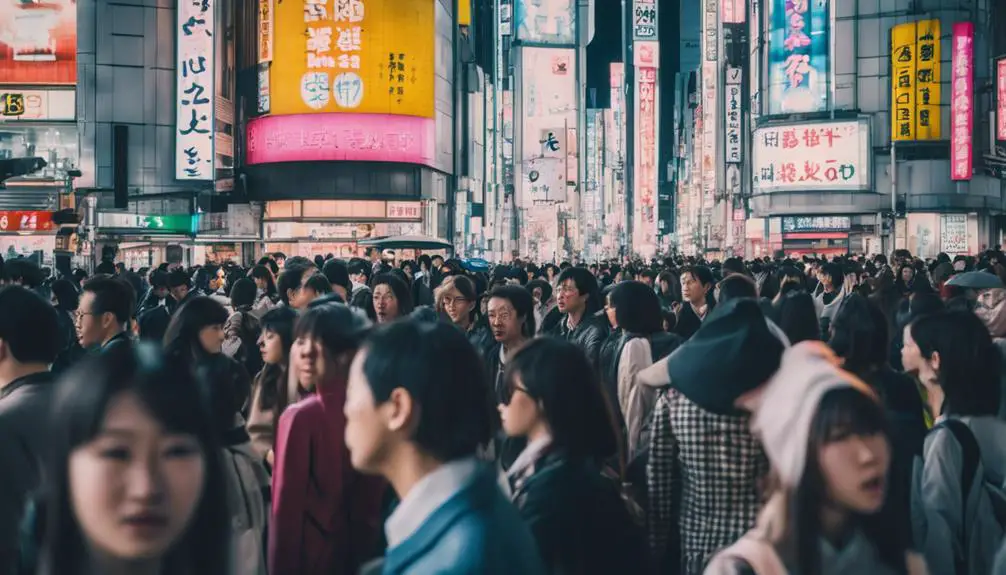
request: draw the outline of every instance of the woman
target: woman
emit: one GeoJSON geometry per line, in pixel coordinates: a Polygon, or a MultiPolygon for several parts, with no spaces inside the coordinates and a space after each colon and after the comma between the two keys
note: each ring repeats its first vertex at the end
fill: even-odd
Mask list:
{"type": "Polygon", "coordinates": [[[279,299],[273,272],[266,265],[257,265],[250,271],[249,276],[256,284],[256,295],[252,310],[260,314],[274,307],[279,299]]]}
{"type": "MultiPolygon", "coordinates": [[[[276,423],[290,401],[290,393],[288,389],[290,356],[293,340],[293,328],[298,316],[294,310],[285,306],[270,310],[262,318],[261,324],[262,328],[258,343],[264,366],[255,379],[252,390],[247,427],[254,449],[270,466],[273,464],[274,430],[276,423]]],[[[297,394],[292,401],[296,402],[307,396],[307,392],[303,391],[298,384],[296,388],[297,394]]]]}
{"type": "Polygon", "coordinates": [[[476,349],[483,353],[488,352],[487,348],[492,345],[488,328],[482,318],[478,305],[478,296],[475,284],[471,279],[463,275],[455,275],[445,278],[438,290],[438,296],[443,306],[444,313],[451,322],[465,333],[476,349]]]}
{"type": "Polygon", "coordinates": [[[408,286],[400,279],[390,274],[380,274],[375,276],[371,283],[373,312],[378,324],[388,323],[402,317],[409,315],[414,308],[408,286]]]}
{"type": "Polygon", "coordinates": [[[989,573],[1004,532],[995,515],[984,483],[993,480],[998,488],[1006,471],[1006,445],[1000,440],[1006,433],[1006,423],[996,417],[999,410],[1001,358],[988,330],[977,316],[968,311],[947,311],[921,317],[905,328],[902,355],[905,368],[916,371],[926,390],[928,404],[936,423],[925,439],[921,466],[916,466],[912,503],[916,545],[923,550],[933,573],[989,573]]]}
{"type": "Polygon", "coordinates": [[[678,317],[675,332],[685,340],[689,339],[701,326],[703,321],[707,315],[715,306],[715,299],[712,292],[714,285],[714,280],[711,270],[704,266],[696,266],[683,269],[680,279],[683,303],[677,307],[678,317]]]}
{"type": "Polygon", "coordinates": [[[261,329],[259,320],[254,314],[253,310],[256,294],[256,287],[253,280],[246,278],[240,278],[234,284],[230,292],[231,305],[234,310],[226,321],[224,328],[225,341],[223,348],[226,354],[240,363],[249,374],[259,372],[263,365],[261,355],[258,350],[257,342],[261,329]]]}
{"type": "Polygon", "coordinates": [[[856,377],[833,366],[826,350],[818,350],[818,344],[804,344],[785,352],[782,366],[763,391],[752,426],[761,437],[779,485],[757,518],[757,524],[735,544],[715,556],[705,571],[706,575],[753,575],[757,573],[838,575],[854,573],[876,575],[925,574],[924,561],[910,552],[906,533],[896,527],[895,518],[883,510],[891,448],[883,407],[874,393],[856,377]]]}
{"type": "Polygon", "coordinates": [[[522,287],[510,285],[495,287],[488,295],[487,316],[495,344],[483,356],[498,402],[503,396],[503,373],[509,358],[535,334],[535,321],[532,296],[522,287]]]}
{"type": "Polygon", "coordinates": [[[383,526],[389,543],[383,566],[384,574],[493,575],[507,574],[538,575],[545,573],[530,534],[516,510],[501,493],[493,470],[479,464],[475,453],[491,440],[494,412],[481,358],[466,338],[451,325],[399,321],[373,332],[353,361],[344,412],[346,417],[345,438],[355,469],[386,478],[402,501],[383,526]]]}
{"type": "Polygon", "coordinates": [[[269,534],[269,573],[282,574],[289,573],[354,575],[362,563],[370,558],[375,548],[383,483],[363,478],[351,468],[345,437],[346,420],[343,413],[349,367],[370,325],[369,321],[343,304],[327,304],[306,310],[295,325],[296,376],[302,387],[316,390],[315,394],[287,408],[278,420],[275,447],[275,462],[272,489],[273,502],[269,534]]]}
{"type": "Polygon", "coordinates": [[[106,573],[133,575],[216,575],[230,573],[230,521],[218,444],[210,417],[204,410],[196,380],[187,368],[166,358],[160,350],[148,345],[118,346],[92,357],[67,375],[57,394],[50,438],[52,448],[46,473],[48,490],[43,501],[45,536],[40,557],[41,575],[66,575],[106,573]]]}
{"type": "Polygon", "coordinates": [[[580,349],[573,344],[554,338],[541,338],[533,341],[516,352],[506,370],[504,399],[498,407],[506,434],[513,438],[526,438],[527,446],[508,470],[506,477],[511,496],[531,530],[546,566],[553,573],[645,573],[647,552],[644,533],[633,521],[622,500],[616,483],[602,475],[602,461],[614,456],[619,450],[618,435],[610,408],[593,369],[580,349]]]}

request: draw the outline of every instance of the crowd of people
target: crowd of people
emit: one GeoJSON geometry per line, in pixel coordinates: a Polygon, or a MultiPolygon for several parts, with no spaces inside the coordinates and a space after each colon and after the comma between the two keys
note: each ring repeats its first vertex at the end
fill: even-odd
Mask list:
{"type": "Polygon", "coordinates": [[[0,564],[14,573],[56,575],[602,574],[765,575],[895,574],[982,575],[1006,573],[1006,369],[1006,256],[997,248],[975,256],[922,260],[901,249],[890,256],[711,261],[692,258],[560,265],[516,261],[484,270],[440,256],[397,262],[378,252],[348,261],[269,254],[248,270],[233,264],[132,270],[104,261],[96,270],[53,279],[27,259],[2,262],[0,297],[0,456],[8,486],[0,492],[0,564]]]}

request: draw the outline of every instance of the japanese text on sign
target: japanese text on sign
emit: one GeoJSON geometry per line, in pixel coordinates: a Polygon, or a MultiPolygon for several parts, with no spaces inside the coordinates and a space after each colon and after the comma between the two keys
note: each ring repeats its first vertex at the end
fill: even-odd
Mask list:
{"type": "Polygon", "coordinates": [[[997,110],[996,118],[997,126],[997,139],[1001,141],[1006,141],[1006,57],[997,61],[997,74],[996,78],[997,92],[996,100],[997,110]]]}
{"type": "Polygon", "coordinates": [[[849,190],[870,189],[869,161],[870,155],[868,122],[858,121],[816,123],[763,128],[756,131],[753,138],[753,186],[757,192],[816,190],[849,190]]]}
{"type": "Polygon", "coordinates": [[[892,32],[892,140],[898,141],[915,139],[916,104],[915,100],[916,54],[916,23],[907,23],[895,27],[892,32]]]}
{"type": "Polygon", "coordinates": [[[418,202],[387,202],[386,207],[386,215],[387,219],[393,219],[400,220],[404,219],[413,220],[417,220],[421,218],[421,204],[418,202]]]}
{"type": "Polygon", "coordinates": [[[893,141],[904,141],[938,139],[941,133],[939,108],[941,99],[939,86],[940,56],[939,34],[940,30],[939,20],[927,20],[914,23],[901,24],[892,29],[892,95],[891,136],[893,141]]]}
{"type": "Polygon", "coordinates": [[[656,223],[655,216],[658,179],[657,164],[657,69],[650,67],[638,67],[636,71],[636,116],[637,120],[636,143],[635,176],[634,180],[635,186],[636,207],[634,217],[635,221],[636,239],[633,244],[643,249],[656,249],[656,223]]]}
{"type": "Polygon", "coordinates": [[[827,107],[829,87],[828,71],[830,64],[830,39],[831,29],[830,0],[769,0],[770,14],[769,71],[770,96],[769,101],[770,113],[795,113],[819,111],[827,107]]]}
{"type": "Polygon", "coordinates": [[[181,0],[177,14],[177,37],[178,59],[176,65],[176,78],[175,177],[180,180],[214,180],[215,67],[214,48],[215,13],[214,0],[181,0]]]}
{"type": "Polygon", "coordinates": [[[971,22],[954,23],[952,38],[951,135],[951,172],[952,180],[970,180],[972,171],[973,61],[974,26],[971,22]]]}
{"type": "Polygon", "coordinates": [[[717,126],[718,108],[717,85],[719,69],[716,62],[707,61],[703,65],[701,82],[703,87],[703,97],[701,105],[702,133],[702,149],[700,169],[703,193],[703,205],[708,204],[711,208],[717,185],[717,126]]]}
{"type": "Polygon", "coordinates": [[[941,215],[941,230],[940,235],[941,243],[940,250],[948,255],[969,254],[967,227],[967,215],[941,215]]]}
{"type": "Polygon", "coordinates": [[[851,218],[844,216],[800,216],[796,217],[782,217],[782,229],[783,233],[809,232],[816,232],[820,231],[831,232],[848,232],[851,227],[851,218]]]}
{"type": "Polygon", "coordinates": [[[273,57],[274,28],[273,7],[273,0],[259,0],[259,54],[258,61],[260,64],[272,61],[273,57]]]}
{"type": "Polygon", "coordinates": [[[742,94],[742,71],[738,68],[728,68],[726,74],[726,89],[725,108],[726,123],[725,158],[727,163],[742,163],[742,112],[741,108],[742,94]]]}
{"type": "Polygon", "coordinates": [[[657,5],[655,0],[633,0],[633,40],[657,40],[658,26],[657,5]]]}

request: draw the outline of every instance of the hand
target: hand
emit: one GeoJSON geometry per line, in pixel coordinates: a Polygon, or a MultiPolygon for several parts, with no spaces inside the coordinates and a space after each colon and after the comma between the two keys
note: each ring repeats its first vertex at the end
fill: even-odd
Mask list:
{"type": "Polygon", "coordinates": [[[265,457],[266,462],[271,466],[275,465],[274,464],[274,452],[271,448],[267,453],[265,457]]]}

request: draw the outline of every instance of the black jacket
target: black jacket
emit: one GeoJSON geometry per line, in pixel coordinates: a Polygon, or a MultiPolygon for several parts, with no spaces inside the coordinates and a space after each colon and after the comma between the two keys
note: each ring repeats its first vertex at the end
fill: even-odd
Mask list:
{"type": "Polygon", "coordinates": [[[585,315],[577,326],[571,330],[567,327],[568,314],[564,314],[556,327],[549,335],[563,338],[581,347],[586,354],[592,365],[596,368],[599,363],[600,348],[610,332],[608,319],[602,314],[585,315]]]}
{"type": "Polygon", "coordinates": [[[533,472],[514,484],[513,499],[522,517],[531,530],[547,568],[552,574],[605,574],[620,573],[645,574],[649,572],[647,563],[648,553],[644,531],[634,523],[614,481],[604,477],[596,464],[579,458],[569,458],[562,449],[545,454],[535,462],[533,472]]]}

